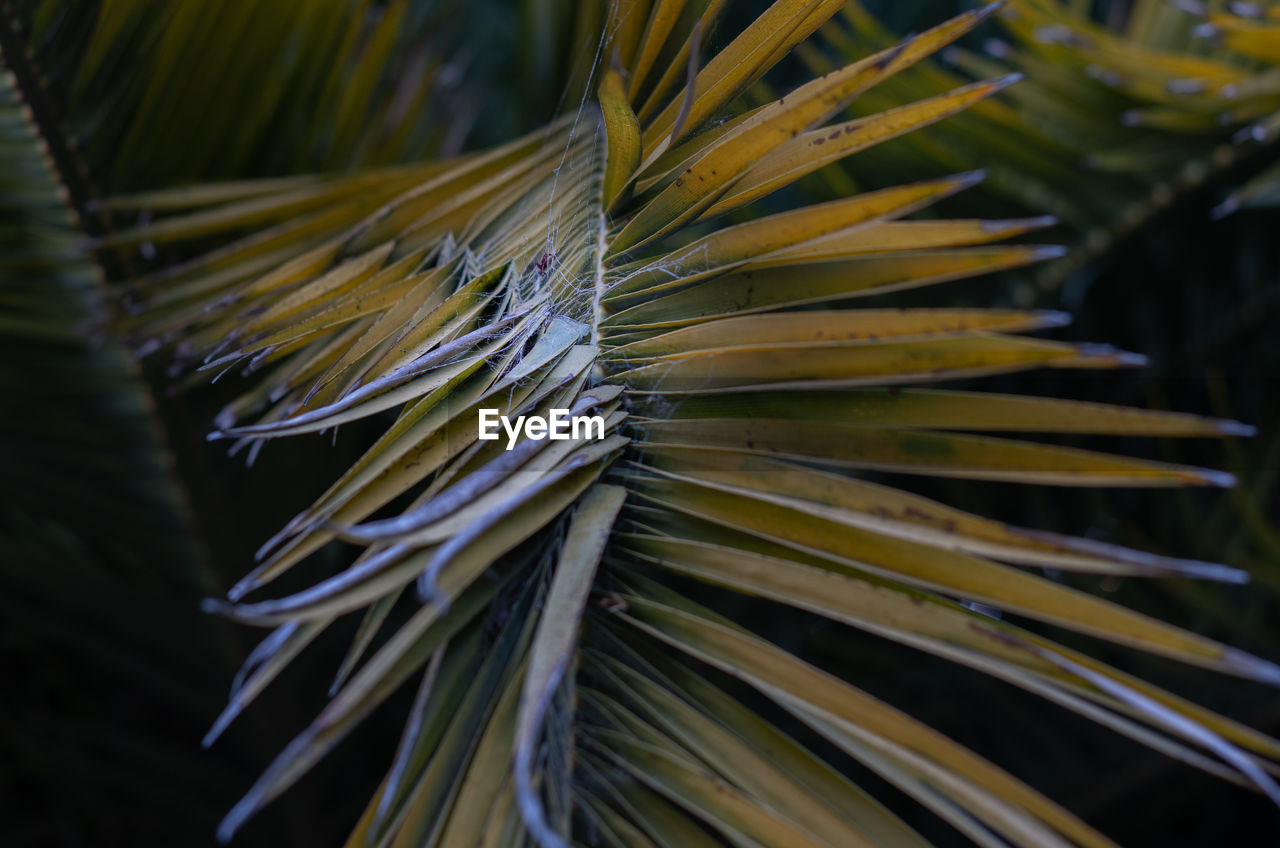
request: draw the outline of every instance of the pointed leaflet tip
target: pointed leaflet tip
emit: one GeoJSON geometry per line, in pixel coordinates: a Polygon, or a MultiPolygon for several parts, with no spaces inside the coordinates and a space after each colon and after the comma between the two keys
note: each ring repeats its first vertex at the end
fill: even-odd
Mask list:
{"type": "Polygon", "coordinates": [[[1053,310],[1039,310],[1035,313],[1040,327],[1047,328],[1062,327],[1070,325],[1073,319],[1071,314],[1063,311],[1053,310]]]}
{"type": "Polygon", "coordinates": [[[1280,687],[1280,666],[1247,653],[1233,648],[1226,648],[1223,653],[1221,659],[1233,670],[1239,674],[1248,678],[1280,687]]]}
{"type": "Polygon", "coordinates": [[[1081,356],[1108,360],[1117,367],[1141,367],[1148,364],[1148,358],[1144,355],[1121,350],[1107,344],[1086,343],[1076,345],[1076,350],[1081,356]]]}
{"type": "Polygon", "coordinates": [[[1068,247],[1061,245],[1045,245],[1037,248],[1035,252],[1035,261],[1046,261],[1063,258],[1068,252],[1068,247]]]}
{"type": "Polygon", "coordinates": [[[213,615],[223,614],[230,609],[231,605],[223,601],[212,598],[205,598],[200,601],[199,607],[201,611],[207,614],[215,614],[213,615]]]}
{"type": "Polygon", "coordinates": [[[1116,364],[1121,366],[1136,367],[1146,367],[1149,363],[1149,359],[1146,355],[1138,353],[1116,350],[1113,355],[1116,364]]]}
{"type": "Polygon", "coordinates": [[[1218,471],[1210,469],[1196,469],[1195,473],[1205,484],[1221,488],[1232,488],[1236,486],[1238,482],[1236,477],[1230,473],[1218,471]]]}
{"type": "Polygon", "coordinates": [[[228,599],[233,602],[237,602],[250,592],[260,586],[256,578],[257,569],[255,571],[239,581],[230,588],[227,593],[228,599]]]}
{"type": "Polygon", "coordinates": [[[1210,211],[1210,216],[1211,220],[1220,220],[1232,214],[1240,208],[1241,202],[1238,195],[1233,194],[1210,211]]]}
{"type": "Polygon", "coordinates": [[[1189,560],[1177,561],[1177,565],[1162,572],[1158,570],[1154,574],[1171,577],[1178,577],[1202,580],[1234,585],[1243,585],[1250,582],[1250,576],[1248,572],[1227,565],[1189,560]]]}
{"type": "Polygon", "coordinates": [[[1258,431],[1256,427],[1245,423],[1233,420],[1220,420],[1216,422],[1217,432],[1221,435],[1235,437],[1253,437],[1257,435],[1258,431]]]}
{"type": "Polygon", "coordinates": [[[991,80],[992,87],[998,91],[1025,80],[1025,74],[1022,72],[1014,72],[991,80]]]}
{"type": "Polygon", "coordinates": [[[240,711],[239,702],[233,699],[218,717],[201,741],[202,748],[208,749],[215,743],[238,715],[240,711]]]}
{"type": "Polygon", "coordinates": [[[1188,576],[1214,581],[1221,583],[1237,585],[1247,585],[1251,580],[1251,575],[1247,571],[1229,566],[1218,564],[1207,563],[1193,569],[1188,569],[1188,576]]]}
{"type": "Polygon", "coordinates": [[[1010,232],[1026,232],[1034,230],[1043,229],[1057,225],[1059,221],[1055,216],[1047,215],[1035,217],[1016,219],[984,219],[979,222],[984,232],[994,234],[1000,234],[1010,232]]]}
{"type": "Polygon", "coordinates": [[[988,3],[986,6],[976,9],[969,13],[979,20],[981,20],[993,14],[1006,6],[1006,0],[995,0],[995,2],[988,3]]]}
{"type": "Polygon", "coordinates": [[[251,796],[247,796],[239,802],[227,815],[218,826],[215,837],[218,843],[224,845],[228,844],[240,828],[254,811],[255,807],[251,801],[251,796]]]}

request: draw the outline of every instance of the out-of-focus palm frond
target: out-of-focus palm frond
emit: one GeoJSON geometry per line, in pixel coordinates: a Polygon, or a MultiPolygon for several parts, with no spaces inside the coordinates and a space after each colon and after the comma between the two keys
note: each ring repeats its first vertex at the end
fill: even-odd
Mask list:
{"type": "MultiPolygon", "coordinates": [[[[194,746],[182,746],[168,734],[192,733],[211,718],[223,689],[207,672],[232,669],[222,626],[191,614],[199,598],[210,588],[158,435],[149,398],[127,350],[102,340],[106,324],[101,273],[83,251],[83,238],[27,105],[18,97],[16,79],[7,71],[0,77],[0,430],[0,662],[5,671],[0,690],[0,755],[5,765],[6,842],[17,847],[110,840],[137,844],[138,837],[177,840],[195,820],[212,827],[236,780],[222,756],[201,760],[194,746]]],[[[11,42],[4,42],[5,60],[12,63],[11,42]]]]}
{"type": "MultiPolygon", "coordinates": [[[[1275,63],[1280,36],[1271,4],[1228,4],[1231,11],[1210,14],[1196,5],[1144,0],[1113,10],[1104,23],[1095,22],[1086,6],[1049,0],[1012,0],[998,16],[1004,31],[989,29],[978,48],[955,46],[944,52],[945,61],[920,64],[854,107],[857,114],[873,113],[887,105],[946,91],[970,79],[1017,71],[1027,78],[1000,98],[981,103],[940,130],[923,132],[849,164],[846,172],[856,180],[873,186],[900,174],[988,165],[991,175],[984,188],[1021,208],[1052,212],[1075,232],[1077,251],[1068,261],[1054,264],[1041,280],[1047,287],[1140,226],[1184,192],[1270,144],[1280,131],[1280,91],[1275,63]]],[[[805,56],[812,69],[821,72],[856,55],[890,44],[896,38],[856,3],[850,3],[839,20],[823,30],[826,50],[810,49],[805,56]]],[[[1275,195],[1274,174],[1267,170],[1224,201],[1218,212],[1267,203],[1275,195]]],[[[845,184],[832,173],[836,188],[845,184]]]]}
{"type": "Polygon", "coordinates": [[[444,149],[458,150],[486,103],[481,90],[460,88],[464,73],[484,64],[484,57],[451,51],[461,20],[440,4],[354,0],[319,3],[308,0],[227,0],[210,5],[151,0],[127,3],[93,0],[58,3],[18,0],[16,20],[24,21],[40,68],[66,108],[69,132],[81,145],[103,190],[167,186],[179,181],[250,175],[274,175],[390,164],[444,149]],[[235,121],[210,122],[207,118],[209,103],[236,103],[235,121]]]}

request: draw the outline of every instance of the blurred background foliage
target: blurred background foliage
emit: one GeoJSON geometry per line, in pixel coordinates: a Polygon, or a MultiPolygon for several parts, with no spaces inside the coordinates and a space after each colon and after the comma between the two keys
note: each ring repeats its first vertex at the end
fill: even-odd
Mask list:
{"type": "Polygon", "coordinates": [[[180,493],[168,476],[168,462],[135,366],[121,347],[95,344],[88,324],[101,312],[101,280],[97,267],[80,252],[81,237],[8,77],[0,79],[0,370],[0,445],[2,449],[0,516],[0,652],[6,680],[0,691],[0,817],[13,844],[75,844],[91,833],[124,844],[142,821],[156,837],[178,838],[180,815],[211,824],[222,802],[223,756],[205,759],[184,741],[215,715],[221,686],[205,670],[228,668],[224,628],[210,619],[190,615],[198,598],[215,584],[189,535],[180,493]],[[155,820],[148,813],[156,803],[171,805],[176,815],[155,820]]]}
{"type": "MultiPolygon", "coordinates": [[[[126,4],[104,0],[0,3],[8,75],[0,86],[0,452],[0,642],[6,679],[0,690],[0,837],[13,845],[211,845],[217,820],[322,699],[331,671],[322,639],[216,751],[198,749],[250,637],[195,611],[199,597],[220,593],[250,566],[252,550],[355,459],[362,441],[356,427],[319,453],[316,439],[289,440],[264,450],[253,475],[199,438],[227,394],[151,398],[163,375],[140,375],[120,347],[94,343],[92,328],[110,306],[95,268],[80,257],[80,234],[109,226],[91,198],[213,179],[260,177],[398,163],[506,140],[575,105],[590,57],[571,50],[585,14],[569,0],[284,0],[218,3],[219,25],[239,38],[208,39],[194,3],[152,2],[153,16],[111,16],[126,4]],[[93,29],[117,19],[137,28],[110,52],[97,49],[93,29]],[[234,76],[200,73],[230,47],[235,49],[234,76]],[[237,103],[235,115],[210,114],[213,100],[237,103]],[[182,50],[155,52],[161,31],[182,50]]],[[[1046,1],[1023,4],[1076,16],[1069,20],[990,25],[943,58],[895,77],[853,107],[868,112],[938,92],[996,69],[1024,71],[1028,80],[972,111],[818,172],[801,189],[819,197],[982,166],[991,175],[980,197],[969,191],[942,210],[963,215],[1056,214],[1071,254],[1051,267],[947,288],[953,305],[1032,305],[1075,314],[1062,339],[1102,341],[1149,355],[1150,367],[1127,375],[1045,371],[985,383],[988,388],[1213,414],[1257,424],[1258,438],[1230,444],[1160,444],[1161,459],[1228,469],[1241,479],[1235,491],[1040,491],[1028,486],[920,483],[918,489],[1004,520],[1247,568],[1255,579],[1247,588],[1172,581],[1105,581],[1100,587],[1128,605],[1276,660],[1280,638],[1280,344],[1280,250],[1269,170],[1276,160],[1268,118],[1280,108],[1268,58],[1211,17],[1228,6],[1118,0],[1060,5],[1046,1]],[[1177,87],[1183,75],[1108,65],[1112,39],[1214,64],[1240,92],[1177,87]]],[[[1276,815],[1260,798],[1192,771],[1002,684],[804,615],[758,616],[742,601],[756,631],[852,679],[1019,774],[1127,845],[1265,844],[1276,815]]],[[[366,795],[348,788],[375,784],[395,744],[399,722],[371,723],[237,839],[239,844],[326,845],[350,828],[366,795]]],[[[847,60],[977,3],[948,0],[866,1],[827,28],[769,84],[847,60]]],[[[1273,692],[1148,658],[1125,656],[1126,667],[1272,734],[1280,733],[1280,702],[1273,692]]],[[[940,845],[958,839],[906,802],[895,808],[940,845]]],[[[732,3],[724,27],[734,32],[764,4],[732,3]]],[[[1085,640],[1055,632],[1069,646],[1085,640]]]]}

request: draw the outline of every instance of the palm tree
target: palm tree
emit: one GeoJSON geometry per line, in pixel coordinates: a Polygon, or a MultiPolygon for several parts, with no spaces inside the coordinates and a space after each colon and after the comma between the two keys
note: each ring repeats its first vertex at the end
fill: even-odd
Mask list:
{"type": "Polygon", "coordinates": [[[1047,626],[1236,677],[1277,684],[1280,667],[1076,588],[1056,573],[1244,581],[1241,570],[1005,524],[921,494],[912,480],[962,480],[1065,487],[1228,486],[1226,473],[1010,436],[1243,436],[1252,428],[1227,420],[931,385],[1039,369],[1117,369],[1142,363],[1126,351],[1026,336],[1065,323],[1061,312],[892,305],[899,292],[1056,259],[1063,250],[1023,240],[1052,221],[922,216],[983,180],[981,171],[908,182],[805,204],[800,181],[877,145],[990,100],[1019,78],[980,80],[849,118],[844,110],[980,26],[999,6],[988,5],[799,81],[788,57],[841,10],[842,2],[779,0],[748,17],[720,2],[536,3],[509,123],[531,123],[549,103],[558,115],[482,147],[462,141],[503,96],[485,97],[500,72],[445,40],[405,47],[404,29],[469,25],[411,2],[170,4],[156,1],[67,10],[61,3],[27,3],[34,56],[3,42],[18,87],[122,304],[116,330],[190,392],[227,398],[208,435],[253,459],[287,437],[355,430],[362,454],[260,549],[258,564],[207,610],[270,631],[249,655],[205,744],[211,744],[307,648],[355,614],[360,620],[325,705],[230,811],[218,832],[224,839],[303,776],[398,690],[417,684],[395,751],[347,845],[922,845],[926,840],[851,774],[896,787],[979,845],[1111,845],[1095,828],[966,747],[829,669],[794,636],[823,618],[1014,685],[1185,763],[1279,800],[1280,742],[1049,636],[1047,626]],[[563,412],[602,419],[604,431],[562,439],[479,438],[482,409],[510,418],[563,412]],[[85,122],[67,134],[56,117],[60,101],[85,122]],[[197,175],[236,180],[172,187],[197,175]]]}

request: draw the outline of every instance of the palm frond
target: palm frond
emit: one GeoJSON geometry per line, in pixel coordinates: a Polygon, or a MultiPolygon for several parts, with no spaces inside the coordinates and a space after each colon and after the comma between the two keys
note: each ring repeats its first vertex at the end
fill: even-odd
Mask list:
{"type": "Polygon", "coordinates": [[[783,56],[830,20],[840,2],[781,0],[704,62],[701,42],[722,4],[613,2],[603,15],[591,99],[543,129],[487,151],[342,175],[155,192],[112,200],[114,210],[158,213],[154,222],[101,240],[103,251],[221,239],[225,246],[129,283],[136,310],[125,329],[149,350],[167,349],[194,386],[233,371],[246,390],[219,415],[212,436],[248,448],[383,415],[388,426],[358,462],[263,547],[258,567],[211,607],[237,621],[275,628],[249,661],[213,737],[321,632],[349,613],[365,616],[330,702],[225,819],[223,838],[289,786],[406,681],[422,680],[396,756],[349,845],[569,843],[588,830],[605,844],[921,845],[918,835],[790,735],[742,705],[750,689],[983,845],[1111,844],[1069,812],[951,740],[686,596],[690,580],[826,617],[1006,680],[1202,769],[1279,797],[1280,743],[984,610],[998,610],[1220,672],[1277,684],[1277,666],[1027,571],[1037,566],[1100,574],[1245,580],[1242,572],[999,524],[887,485],[880,475],[918,475],[1069,486],[1229,486],[1228,475],[994,434],[1245,435],[1243,424],[1095,405],[909,386],[1038,368],[1113,369],[1142,361],[1121,351],[1024,337],[1064,321],[1058,312],[857,309],[859,299],[1034,263],[1059,251],[1003,240],[1042,228],[1044,221],[913,220],[909,216],[979,182],[977,173],[915,182],[778,212],[759,202],[822,166],[976,103],[1009,84],[1003,77],[836,125],[845,109],[983,22],[992,5],[821,75],[748,112],[741,99],[783,56]],[[563,410],[604,419],[601,437],[479,439],[481,409],[514,417],[563,410]],[[334,540],[360,548],[352,566],[296,592],[251,600],[334,540]],[[373,638],[397,603],[409,609],[378,645],[373,638]]]}
{"type": "MultiPolygon", "coordinates": [[[[850,175],[861,184],[879,185],[899,174],[990,165],[991,175],[983,189],[1018,208],[1051,212],[1073,231],[1074,254],[1040,275],[1046,289],[1142,225],[1184,193],[1247,159],[1270,161],[1269,147],[1278,130],[1274,25],[1242,16],[1273,15],[1270,4],[1229,4],[1230,11],[1210,13],[1194,4],[1139,2],[1114,9],[1103,24],[1094,20],[1086,7],[1050,0],[1014,0],[997,16],[1004,32],[990,31],[978,50],[957,45],[947,50],[943,60],[919,65],[853,106],[857,115],[873,114],[889,105],[947,91],[968,80],[1017,71],[1027,79],[1001,97],[978,104],[941,130],[918,133],[888,148],[850,162],[845,177],[828,176],[839,190],[850,175]]],[[[857,3],[824,30],[825,50],[811,49],[804,58],[820,73],[855,55],[893,43],[895,37],[857,3]]],[[[1219,215],[1247,205],[1263,205],[1273,193],[1270,174],[1264,172],[1221,203],[1219,215]]]]}
{"type": "Polygon", "coordinates": [[[176,183],[231,177],[280,175],[397,163],[433,150],[458,150],[485,104],[480,89],[461,90],[458,80],[493,73],[482,58],[449,51],[449,34],[465,23],[439,6],[396,0],[386,3],[352,0],[321,4],[296,0],[267,3],[233,0],[208,9],[156,0],[136,3],[84,0],[67,3],[18,0],[14,20],[25,22],[38,64],[68,119],[68,131],[90,161],[92,174],[105,191],[171,186],[176,183]],[[236,120],[213,125],[207,118],[208,105],[223,100],[237,104],[236,120]],[[193,72],[214,67],[219,73],[193,72]]]}
{"type": "MultiPolygon", "coordinates": [[[[56,179],[55,160],[12,73],[0,73],[0,422],[0,659],[5,670],[1,746],[5,762],[6,842],[17,847],[104,840],[141,844],[173,843],[194,825],[213,828],[243,778],[224,754],[205,758],[173,737],[195,733],[216,714],[224,686],[208,674],[235,670],[225,627],[188,613],[215,584],[191,527],[145,385],[127,349],[104,338],[108,297],[100,269],[86,256],[67,188],[56,179]]],[[[11,41],[3,40],[5,64],[17,65],[11,41]]]]}

